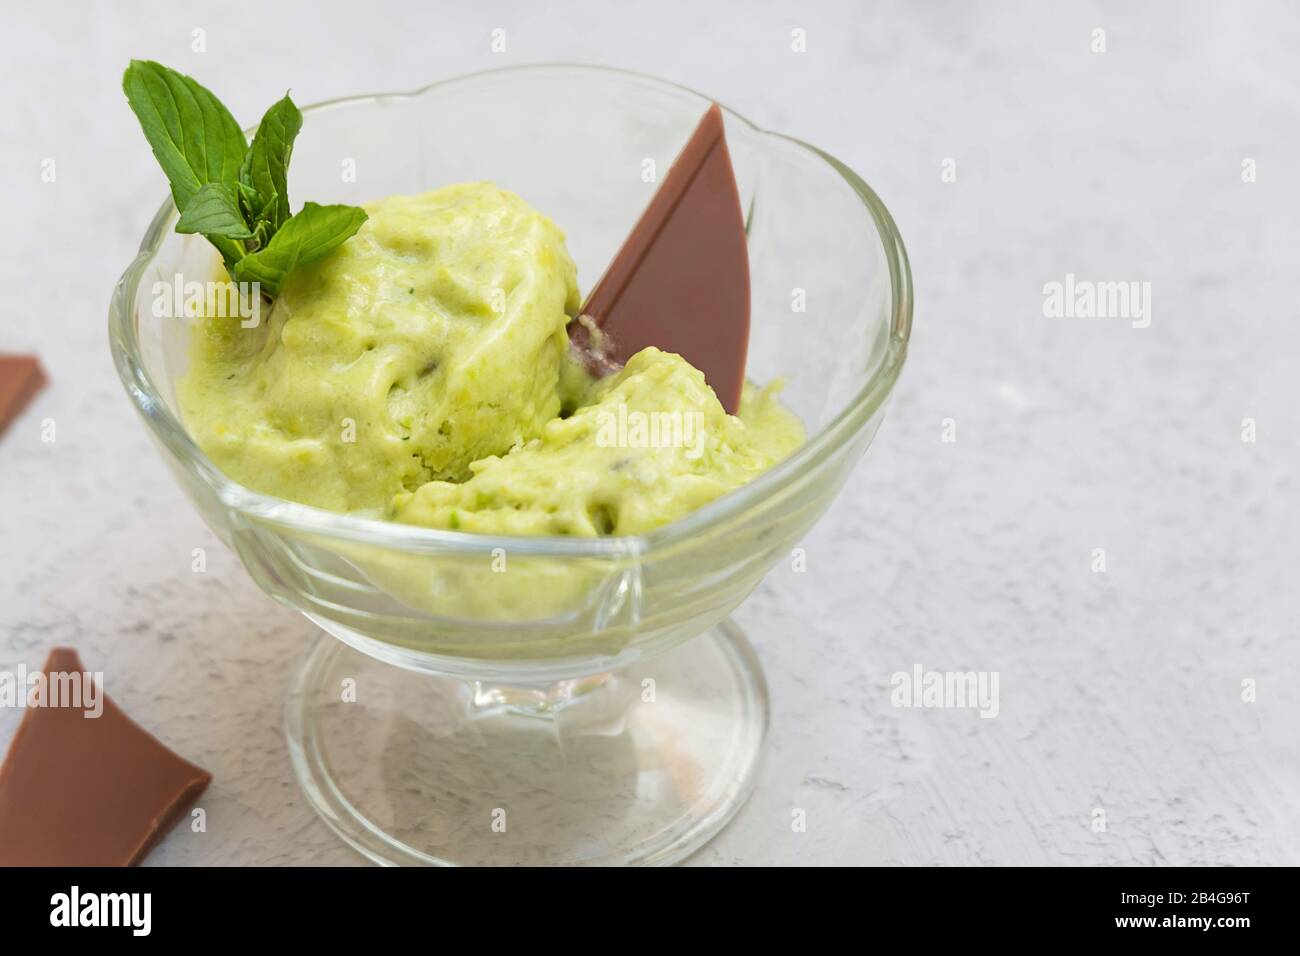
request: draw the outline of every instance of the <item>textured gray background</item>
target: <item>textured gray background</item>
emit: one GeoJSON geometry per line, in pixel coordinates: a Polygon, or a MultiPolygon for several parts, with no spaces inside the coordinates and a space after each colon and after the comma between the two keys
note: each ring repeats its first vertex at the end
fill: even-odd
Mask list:
{"type": "MultiPolygon", "coordinates": [[[[104,334],[107,297],[165,189],[118,89],[127,59],[151,56],[198,75],[248,123],[287,86],[302,103],[353,93],[404,89],[468,71],[523,62],[591,61],[657,73],[709,93],[760,123],[818,144],[860,171],[893,209],[911,253],[919,299],[911,359],[886,424],[836,506],[807,541],[808,572],[778,569],[737,616],[758,645],[775,698],[771,744],[756,796],[699,863],[1300,863],[1297,534],[1297,162],[1300,155],[1300,16],[1282,4],[746,4],[727,16],[699,4],[367,3],[5,4],[0,35],[5,226],[0,244],[0,350],[38,350],[54,382],[0,444],[0,666],[37,665],[53,642],[76,644],[128,712],[214,773],[207,834],[175,833],[152,863],[344,863],[358,861],[308,810],[293,781],[279,725],[285,682],[314,628],[262,596],[175,490],[114,378],[104,334]],[[920,665],[999,671],[1002,715],[890,707],[889,675],[920,665]],[[1152,324],[1043,317],[1042,286],[1067,274],[1153,283],[1152,324]],[[190,573],[191,548],[209,548],[208,573],[190,573]],[[492,28],[507,30],[508,53],[489,52],[492,28]],[[791,833],[791,808],[807,811],[808,832],[791,833]],[[1089,570],[1094,547],[1106,548],[1108,573],[1089,570]],[[791,52],[791,29],[807,30],[807,53],[791,52]],[[206,29],[208,53],[190,52],[193,29],[206,29]],[[940,442],[942,419],[957,420],[957,442],[940,442]],[[1093,28],[1106,29],[1107,52],[1090,53],[1093,28]],[[1258,442],[1240,440],[1245,417],[1257,420],[1258,442]],[[40,422],[55,419],[58,440],[42,444],[40,422]],[[957,161],[957,182],[940,181],[944,158],[957,161]],[[1106,833],[1089,828],[1094,808],[1106,809],[1106,833]],[[40,181],[44,159],[56,160],[57,182],[40,181]],[[1256,160],[1258,181],[1242,182],[1243,159],[1256,160]],[[1257,681],[1258,702],[1241,701],[1246,678],[1257,681]]],[[[0,712],[0,741],[7,741],[17,717],[0,712]]]]}

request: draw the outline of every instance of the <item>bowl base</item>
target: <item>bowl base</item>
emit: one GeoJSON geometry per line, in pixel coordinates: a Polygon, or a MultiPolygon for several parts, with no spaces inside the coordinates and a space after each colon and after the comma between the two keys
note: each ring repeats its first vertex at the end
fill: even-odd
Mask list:
{"type": "Polygon", "coordinates": [[[305,655],[286,708],[286,728],[295,771],[313,807],[343,839],[374,862],[395,865],[656,865],[681,861],[709,841],[741,807],[752,790],[768,721],[767,689],[757,658],[740,630],[727,620],[670,652],[608,675],[541,688],[489,687],[402,669],[369,657],[324,634],[305,655]]]}

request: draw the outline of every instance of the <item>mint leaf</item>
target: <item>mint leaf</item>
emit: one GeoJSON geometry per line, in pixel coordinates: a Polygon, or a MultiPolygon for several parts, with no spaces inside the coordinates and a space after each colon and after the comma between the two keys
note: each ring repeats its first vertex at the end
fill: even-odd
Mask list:
{"type": "Polygon", "coordinates": [[[308,202],[273,235],[265,248],[244,257],[235,264],[234,277],[237,281],[255,281],[260,283],[263,292],[273,296],[278,293],[284,277],[294,269],[319,259],[355,234],[368,217],[361,208],[344,205],[320,205],[308,202]]]}
{"type": "Polygon", "coordinates": [[[158,161],[169,181],[177,208],[183,210],[200,187],[209,182],[235,183],[247,148],[243,132],[229,111],[216,97],[194,80],[152,61],[132,60],[123,77],[124,92],[158,161]]]}
{"type": "Polygon", "coordinates": [[[309,202],[296,216],[290,215],[287,187],[288,167],[296,137],[302,128],[302,114],[287,94],[266,111],[250,146],[232,115],[213,94],[192,79],[155,62],[132,60],[123,77],[123,90],[170,184],[179,215],[176,232],[203,234],[220,252],[233,279],[259,282],[266,293],[276,295],[285,276],[296,267],[315,261],[355,234],[367,217],[362,209],[343,205],[321,206],[309,202]]]}
{"type": "Polygon", "coordinates": [[[287,94],[267,110],[257,130],[250,148],[243,161],[239,175],[240,183],[255,189],[265,210],[258,215],[270,223],[272,233],[283,225],[290,217],[287,184],[287,172],[294,141],[302,125],[302,114],[287,94]]]}
{"type": "Polygon", "coordinates": [[[241,210],[236,187],[228,183],[209,182],[200,187],[187,203],[180,216],[175,228],[178,233],[200,233],[210,238],[214,236],[242,239],[251,238],[253,234],[241,210]]]}

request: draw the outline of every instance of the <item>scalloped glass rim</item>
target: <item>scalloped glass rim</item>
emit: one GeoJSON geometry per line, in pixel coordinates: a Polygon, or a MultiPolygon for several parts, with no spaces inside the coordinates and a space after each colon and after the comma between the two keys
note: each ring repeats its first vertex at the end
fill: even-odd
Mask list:
{"type": "MultiPolygon", "coordinates": [[[[140,360],[135,324],[135,297],[141,275],[156,254],[177,213],[170,195],[155,215],[134,258],[115,287],[110,306],[110,343],[119,377],[140,412],[165,447],[209,484],[227,507],[267,522],[357,542],[421,553],[469,552],[487,554],[500,547],[514,554],[561,555],[598,558],[631,557],[663,550],[737,516],[769,496],[784,491],[866,424],[888,396],[904,363],[911,327],[913,306],[910,267],[898,228],[881,200],[854,171],[831,155],[793,137],[767,131],[723,105],[726,115],[757,133],[789,141],[820,158],[838,172],[866,206],[876,225],[889,268],[892,300],[889,340],[883,361],[844,408],[793,455],[747,485],[674,522],[643,535],[594,538],[499,536],[433,529],[327,511],[253,491],[227,478],[200,450],[160,394],[140,360]]],[[[643,73],[593,65],[556,63],[482,71],[432,83],[411,92],[349,96],[304,107],[305,115],[359,102],[416,99],[432,91],[491,75],[557,70],[576,70],[623,75],[671,87],[708,99],[698,91],[643,73]]]]}

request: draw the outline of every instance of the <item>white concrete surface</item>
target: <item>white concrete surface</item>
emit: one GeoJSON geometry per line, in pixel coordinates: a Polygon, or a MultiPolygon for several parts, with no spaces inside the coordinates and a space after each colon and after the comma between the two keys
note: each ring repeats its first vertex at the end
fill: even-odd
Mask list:
{"type": "MultiPolygon", "coordinates": [[[[1300,13],[1282,3],[1049,5],[1030,3],[741,4],[726,16],[702,4],[451,4],[367,2],[360,20],[356,3],[6,4],[0,32],[4,218],[0,260],[0,351],[39,351],[53,383],[0,443],[0,666],[37,665],[54,642],[76,645],[129,713],[217,775],[205,799],[207,834],[174,833],[151,863],[283,864],[360,862],[311,814],[293,781],[279,725],[284,686],[313,626],[265,598],[191,511],[155,454],[113,374],[104,333],[107,298],[165,189],[118,88],[128,58],[153,57],[198,75],[249,122],[286,87],[303,103],[354,93],[412,88],[437,78],[514,62],[591,61],[653,72],[705,91],[761,123],[818,144],[861,172],[893,209],[911,254],[919,299],[911,360],[885,426],[840,500],[807,542],[807,572],[778,569],[738,615],[762,653],[775,700],[771,745],[757,795],[698,863],[1061,864],[1300,863],[1300,608],[1297,488],[1300,218],[1300,13]],[[891,707],[891,675],[914,668],[999,672],[1000,713],[891,707]],[[1150,321],[1045,317],[1043,286],[1071,274],[1085,280],[1150,282],[1150,321]],[[191,549],[209,548],[208,573],[191,573],[191,549]],[[506,30],[507,52],[490,52],[492,29],[506,30]],[[791,832],[792,810],[806,811],[807,832],[791,832]],[[806,30],[806,53],[792,52],[792,30],[806,30]],[[206,53],[192,52],[193,30],[206,30],[206,53]],[[1105,548],[1106,573],[1092,571],[1095,548],[1105,548]],[[45,419],[56,422],[56,441],[41,441],[45,419]]],[[[0,743],[17,720],[0,712],[0,743]]]]}

